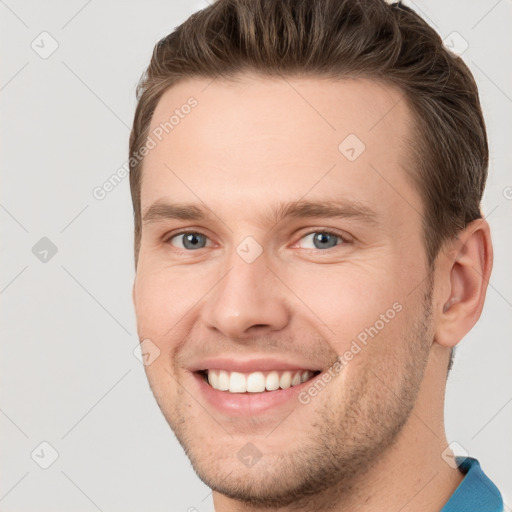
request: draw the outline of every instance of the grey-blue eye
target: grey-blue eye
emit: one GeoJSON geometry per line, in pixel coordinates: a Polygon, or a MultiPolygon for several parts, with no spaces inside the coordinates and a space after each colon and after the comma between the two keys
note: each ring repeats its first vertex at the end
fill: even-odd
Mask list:
{"type": "Polygon", "coordinates": [[[343,240],[340,236],[333,233],[328,232],[324,231],[319,231],[310,233],[303,237],[302,237],[301,241],[309,239],[309,242],[312,242],[313,246],[307,247],[302,246],[302,248],[309,249],[329,249],[338,245],[338,240],[343,240]]]}
{"type": "Polygon", "coordinates": [[[192,232],[187,232],[183,233],[180,233],[173,236],[168,240],[172,245],[181,249],[192,250],[196,249],[200,249],[206,247],[206,241],[208,240],[206,236],[200,233],[192,232]],[[181,244],[176,245],[175,241],[181,239],[181,244]]]}

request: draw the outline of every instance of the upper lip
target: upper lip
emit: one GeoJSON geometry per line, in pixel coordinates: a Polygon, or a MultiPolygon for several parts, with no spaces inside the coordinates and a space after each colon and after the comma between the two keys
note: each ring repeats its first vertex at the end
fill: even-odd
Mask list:
{"type": "Polygon", "coordinates": [[[249,373],[257,371],[288,370],[308,370],[317,371],[320,369],[309,362],[302,363],[290,361],[290,358],[284,359],[273,357],[260,357],[248,359],[242,359],[238,357],[233,357],[226,356],[222,357],[214,357],[201,360],[196,362],[187,369],[194,372],[212,369],[220,369],[232,372],[249,373]]]}

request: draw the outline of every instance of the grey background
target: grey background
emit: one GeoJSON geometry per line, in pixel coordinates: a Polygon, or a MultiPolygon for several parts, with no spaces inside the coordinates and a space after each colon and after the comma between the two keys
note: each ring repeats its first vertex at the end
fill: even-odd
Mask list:
{"type": "MultiPolygon", "coordinates": [[[[153,399],[140,363],[132,351],[138,345],[131,296],[134,273],[132,254],[132,215],[127,178],[102,200],[96,200],[91,193],[126,162],[129,132],[135,105],[135,86],[150,57],[154,44],[204,3],[179,1],[122,2],[118,0],[22,2],[2,0],[0,4],[1,72],[0,80],[2,185],[0,190],[1,252],[0,297],[1,332],[0,386],[0,511],[158,511],[213,510],[210,490],[199,481],[153,399]],[[46,30],[60,46],[45,60],[30,45],[49,51],[52,41],[42,33],[46,30]],[[51,462],[52,449],[42,443],[46,441],[58,452],[58,459],[46,470],[39,466],[51,462]],[[50,244],[41,238],[47,237],[58,250],[53,256],[50,244]]],[[[507,510],[512,510],[512,371],[512,300],[511,257],[512,183],[510,141],[512,104],[511,41],[512,2],[508,0],[422,2],[406,2],[420,12],[444,38],[455,31],[470,45],[462,55],[477,79],[488,127],[491,152],[490,175],[482,208],[494,233],[495,263],[482,318],[458,348],[455,365],[448,382],[446,417],[448,439],[477,458],[504,495],[507,510]]]]}

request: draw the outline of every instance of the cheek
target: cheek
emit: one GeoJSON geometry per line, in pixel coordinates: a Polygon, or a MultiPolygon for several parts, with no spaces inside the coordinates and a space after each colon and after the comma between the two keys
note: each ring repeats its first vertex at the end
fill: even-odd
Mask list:
{"type": "Polygon", "coordinates": [[[173,338],[173,330],[178,333],[182,325],[186,324],[187,316],[205,293],[201,288],[201,281],[190,272],[190,276],[181,269],[161,268],[155,265],[139,265],[135,285],[135,308],[139,337],[154,339],[156,343],[164,339],[168,340],[173,338]]]}
{"type": "MultiPolygon", "coordinates": [[[[388,327],[395,321],[397,305],[393,310],[394,303],[401,302],[401,290],[392,277],[392,272],[371,265],[365,266],[350,265],[336,267],[332,266],[318,267],[314,273],[295,272],[295,279],[291,273],[289,277],[292,283],[291,287],[299,298],[307,306],[306,310],[314,313],[314,321],[320,328],[324,327],[322,331],[339,353],[353,339],[379,321],[378,327],[382,327],[381,323],[385,321],[385,327],[379,331],[389,330],[388,327]],[[385,319],[381,320],[379,315],[384,315],[385,319]]],[[[302,311],[306,307],[301,304],[297,306],[302,311]]]]}

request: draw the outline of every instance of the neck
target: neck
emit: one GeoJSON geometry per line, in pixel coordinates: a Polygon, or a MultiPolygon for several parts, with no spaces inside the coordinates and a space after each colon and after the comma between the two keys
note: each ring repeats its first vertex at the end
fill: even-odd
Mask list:
{"type": "MultiPolygon", "coordinates": [[[[437,512],[443,507],[463,479],[462,473],[457,469],[452,468],[442,457],[448,445],[444,428],[444,398],[447,360],[447,350],[434,343],[432,349],[422,385],[414,408],[394,444],[371,465],[368,470],[349,485],[345,482],[341,485],[309,499],[308,503],[294,504],[289,507],[271,510],[282,512],[300,509],[306,512],[334,511],[353,512],[374,512],[386,510],[437,512]]],[[[271,511],[253,507],[214,492],[213,499],[216,512],[271,511]]]]}

